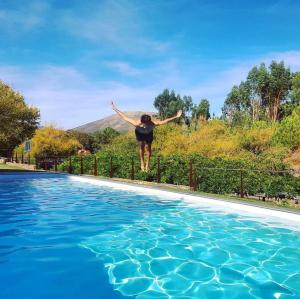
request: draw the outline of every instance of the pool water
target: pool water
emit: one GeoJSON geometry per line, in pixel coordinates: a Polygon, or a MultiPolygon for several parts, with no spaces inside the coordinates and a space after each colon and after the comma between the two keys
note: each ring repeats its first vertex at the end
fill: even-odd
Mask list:
{"type": "Polygon", "coordinates": [[[0,298],[44,299],[51,298],[75,299],[80,298],[195,298],[226,299],[271,298],[292,299],[300,298],[300,230],[270,220],[212,209],[201,205],[196,207],[184,202],[180,198],[166,199],[155,196],[77,181],[66,175],[37,174],[25,175],[0,174],[0,298]]]}

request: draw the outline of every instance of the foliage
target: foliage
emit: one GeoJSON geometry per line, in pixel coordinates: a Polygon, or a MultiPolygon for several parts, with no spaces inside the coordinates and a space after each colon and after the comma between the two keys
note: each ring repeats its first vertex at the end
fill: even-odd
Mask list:
{"type": "Polygon", "coordinates": [[[55,127],[51,125],[40,129],[37,129],[33,138],[32,139],[32,147],[31,152],[32,156],[39,158],[50,157],[57,157],[70,155],[75,153],[78,148],[83,146],[71,135],[67,132],[63,130],[55,128],[55,127]]]}
{"type": "Polygon", "coordinates": [[[17,92],[15,92],[12,88],[0,81],[0,149],[5,149],[12,150],[26,139],[28,139],[32,137],[38,125],[40,115],[38,109],[34,107],[30,107],[26,104],[22,95],[17,92]]]}
{"type": "Polygon", "coordinates": [[[239,86],[234,86],[226,98],[223,109],[223,116],[231,121],[235,113],[245,112],[250,115],[253,121],[266,118],[272,121],[278,120],[281,114],[280,113],[281,105],[289,101],[288,97],[292,84],[292,74],[289,68],[286,68],[283,61],[279,62],[272,61],[268,69],[263,62],[259,67],[255,66],[249,72],[246,81],[241,83],[239,86]]]}
{"type": "Polygon", "coordinates": [[[160,119],[163,119],[174,116],[177,112],[178,110],[182,110],[183,112],[182,117],[175,122],[179,122],[183,120],[187,123],[191,122],[190,121],[190,115],[192,111],[193,107],[193,102],[191,97],[189,96],[184,96],[181,98],[180,94],[175,94],[174,89],[170,92],[167,88],[163,92],[156,97],[154,102],[154,106],[158,111],[158,115],[160,119]]]}
{"type": "Polygon", "coordinates": [[[209,112],[210,105],[208,100],[206,99],[201,99],[201,100],[199,104],[194,106],[192,112],[192,118],[197,121],[198,120],[208,120],[210,117],[210,110],[209,112]]]}
{"type": "Polygon", "coordinates": [[[300,106],[296,107],[298,108],[295,108],[291,116],[289,116],[282,120],[278,127],[273,139],[275,143],[277,143],[290,148],[295,149],[300,146],[300,106]]]}
{"type": "Polygon", "coordinates": [[[69,136],[74,138],[81,144],[83,148],[92,152],[93,148],[93,139],[91,135],[91,134],[86,133],[74,130],[70,130],[72,131],[68,131],[69,136]]]}
{"type": "Polygon", "coordinates": [[[242,134],[240,136],[240,147],[255,154],[260,154],[270,148],[272,142],[272,138],[275,130],[275,126],[269,125],[266,122],[262,121],[255,121],[249,129],[245,130],[243,130],[242,134]]]}
{"type": "Polygon", "coordinates": [[[110,144],[113,140],[115,138],[120,135],[120,133],[114,129],[110,127],[108,127],[103,130],[90,134],[91,142],[91,146],[92,152],[97,152],[97,151],[102,149],[104,145],[110,144]]]}

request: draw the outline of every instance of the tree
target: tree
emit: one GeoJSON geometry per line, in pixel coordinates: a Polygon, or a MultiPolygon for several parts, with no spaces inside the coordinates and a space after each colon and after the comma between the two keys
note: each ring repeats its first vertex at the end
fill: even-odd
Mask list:
{"type": "Polygon", "coordinates": [[[12,88],[0,81],[0,149],[7,149],[4,154],[8,153],[11,154],[12,150],[21,143],[25,140],[32,137],[38,125],[39,121],[40,114],[38,109],[34,107],[30,107],[26,104],[23,96],[19,93],[14,91],[12,88]]]}
{"type": "Polygon", "coordinates": [[[92,151],[93,143],[93,138],[91,134],[86,133],[74,130],[70,130],[69,132],[68,130],[68,134],[78,140],[78,142],[82,145],[84,149],[86,149],[90,151],[92,151]]]}
{"type": "Polygon", "coordinates": [[[274,140],[276,144],[280,144],[281,145],[286,146],[294,150],[295,149],[300,146],[300,106],[299,106],[294,109],[294,110],[291,115],[283,119],[280,123],[277,130],[274,135],[274,140]]]}
{"type": "Polygon", "coordinates": [[[208,120],[210,117],[210,110],[209,112],[210,105],[208,100],[206,99],[201,99],[200,103],[197,105],[196,105],[193,107],[192,118],[196,120],[208,120]]]}
{"type": "Polygon", "coordinates": [[[246,113],[249,114],[250,112],[251,105],[250,100],[250,90],[248,84],[242,81],[240,85],[238,86],[235,85],[227,96],[224,105],[222,109],[223,117],[229,119],[230,122],[237,118],[240,118],[240,115],[242,115],[246,113]]]}
{"type": "Polygon", "coordinates": [[[114,129],[110,127],[108,127],[103,130],[95,132],[96,133],[91,134],[92,142],[92,151],[95,152],[102,149],[104,145],[106,145],[112,142],[116,137],[120,135],[120,133],[114,129]]]}
{"type": "Polygon", "coordinates": [[[230,120],[234,118],[235,113],[241,114],[248,113],[251,117],[253,121],[267,119],[274,121],[278,120],[281,116],[280,110],[282,105],[289,101],[288,97],[292,82],[292,75],[290,69],[286,68],[283,61],[279,63],[272,61],[268,69],[263,62],[259,67],[255,66],[249,72],[246,81],[241,83],[239,86],[234,86],[226,98],[223,109],[222,109],[224,117],[230,120]]]}
{"type": "Polygon", "coordinates": [[[286,102],[283,106],[280,112],[281,112],[282,119],[283,117],[291,115],[294,109],[298,106],[300,106],[300,72],[298,72],[293,75],[291,86],[291,92],[290,101],[286,102]]]}
{"type": "Polygon", "coordinates": [[[154,102],[154,106],[158,111],[158,115],[160,119],[163,119],[174,116],[177,112],[178,110],[182,110],[183,111],[182,116],[181,118],[175,121],[179,123],[183,120],[187,123],[191,122],[190,121],[190,115],[192,111],[193,106],[193,102],[191,97],[189,96],[183,96],[183,98],[178,94],[176,95],[173,89],[171,92],[167,89],[166,88],[163,92],[156,97],[154,102]]]}
{"type": "Polygon", "coordinates": [[[283,61],[279,63],[272,61],[268,69],[266,67],[264,63],[261,64],[259,68],[255,67],[249,72],[247,79],[247,83],[249,84],[252,98],[256,100],[259,106],[266,111],[266,113],[270,121],[275,121],[279,119],[279,115],[280,107],[287,99],[291,85],[292,74],[291,73],[290,68],[286,68],[283,61]]]}
{"type": "Polygon", "coordinates": [[[76,153],[77,149],[83,146],[76,139],[67,132],[63,130],[55,128],[54,126],[48,126],[40,129],[37,129],[35,134],[32,140],[32,145],[31,154],[38,158],[57,157],[61,157],[76,153]]]}

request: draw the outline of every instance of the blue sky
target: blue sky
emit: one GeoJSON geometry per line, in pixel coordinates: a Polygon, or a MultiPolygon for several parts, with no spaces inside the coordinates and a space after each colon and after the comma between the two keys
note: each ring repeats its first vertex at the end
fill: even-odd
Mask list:
{"type": "Polygon", "coordinates": [[[50,0],[46,1],[0,0],[0,79],[11,85],[25,96],[26,101],[41,108],[42,123],[54,123],[60,127],[69,128],[113,114],[108,102],[113,98],[120,108],[126,111],[132,110],[153,111],[153,100],[164,88],[170,88],[183,95],[191,95],[196,103],[202,98],[209,98],[212,112],[218,115],[227,94],[233,85],[238,83],[245,78],[250,68],[262,62],[269,63],[272,59],[285,61],[293,71],[300,71],[300,0],[251,1],[241,0],[237,1],[167,0],[132,0],[84,1],[50,0]]]}

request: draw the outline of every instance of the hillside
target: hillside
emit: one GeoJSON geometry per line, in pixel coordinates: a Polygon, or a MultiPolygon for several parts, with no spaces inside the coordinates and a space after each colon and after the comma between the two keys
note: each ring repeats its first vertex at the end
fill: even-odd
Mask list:
{"type": "MultiPolygon", "coordinates": [[[[77,127],[72,129],[73,130],[79,131],[85,133],[91,133],[110,127],[118,131],[123,132],[129,131],[129,130],[133,128],[133,126],[121,119],[117,114],[113,114],[102,119],[91,122],[77,127]]],[[[125,112],[128,117],[135,118],[139,119],[142,114],[145,114],[145,112],[138,111],[128,111],[130,112],[125,112]]],[[[155,113],[151,112],[146,112],[148,114],[152,115],[155,113]]]]}

